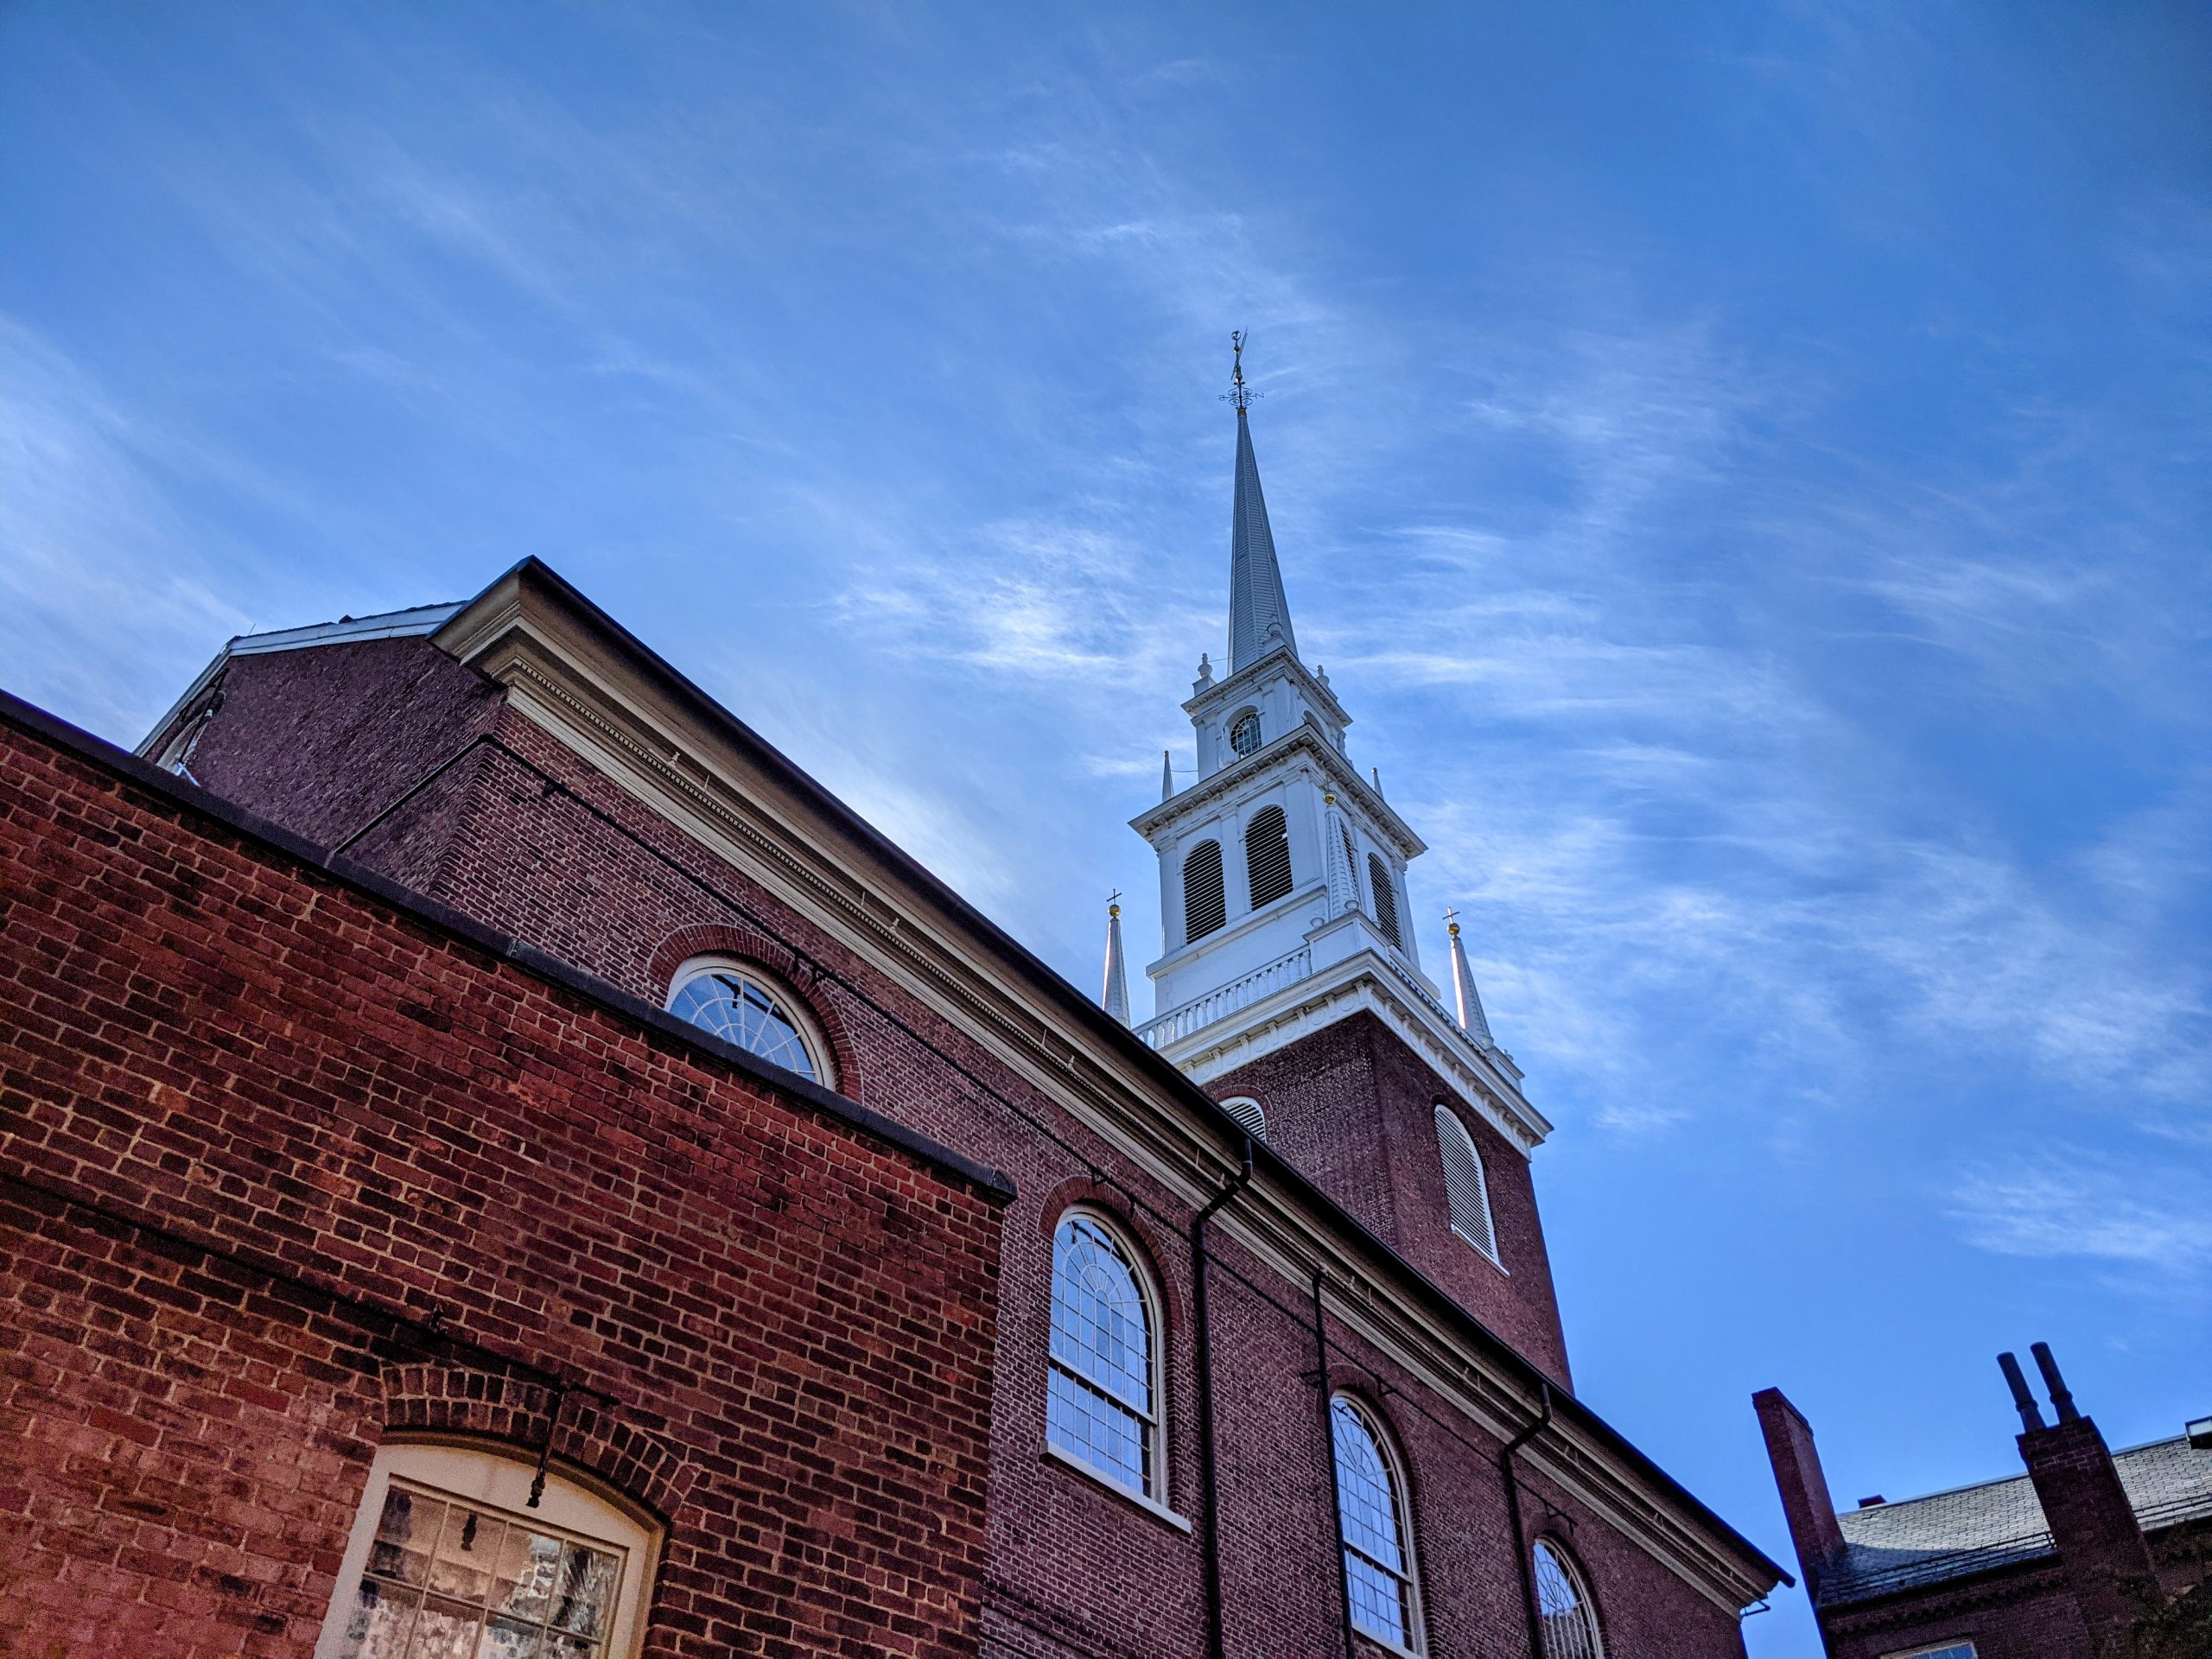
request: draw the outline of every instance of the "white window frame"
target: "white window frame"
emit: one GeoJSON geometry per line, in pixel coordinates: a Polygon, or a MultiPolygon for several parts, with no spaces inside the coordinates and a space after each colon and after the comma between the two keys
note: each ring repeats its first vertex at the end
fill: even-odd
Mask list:
{"type": "Polygon", "coordinates": [[[1217,1103],[1257,1141],[1264,1142],[1267,1139],[1267,1122],[1264,1109],[1259,1101],[1249,1096],[1235,1096],[1223,1099],[1217,1103]]]}
{"type": "MultiPolygon", "coordinates": [[[[1131,1271],[1146,1317],[1150,1404],[1148,1411],[1101,1389],[1102,1395],[1143,1423],[1147,1491],[1128,1486],[1117,1474],[1090,1462],[1077,1452],[1058,1445],[1052,1439],[1048,1404],[1045,1429],[1047,1450],[1055,1459],[1187,1529],[1169,1506],[1167,1481],[1167,1399],[1166,1366],[1166,1334],[1161,1295],[1153,1281],[1147,1258],[1122,1218],[1098,1206],[1078,1203],[1065,1208],[1052,1224],[1048,1283],[1058,1280],[1058,1234],[1071,1220],[1089,1220],[1111,1237],[1131,1271]]],[[[1048,1297],[1046,1357],[1047,1379],[1054,1370],[1070,1370],[1052,1352],[1052,1305],[1048,1297]]],[[[1077,1386],[1095,1389],[1096,1385],[1077,1376],[1077,1386]]]]}
{"type": "Polygon", "coordinates": [[[1452,1233],[1467,1243],[1493,1265],[1503,1270],[1494,1211],[1488,1189],[1486,1165],[1465,1122],[1446,1100],[1439,1099],[1433,1104],[1433,1116],[1439,1138],[1440,1162],[1446,1179],[1447,1205],[1452,1233]],[[1476,1198],[1479,1205],[1486,1237],[1477,1238],[1464,1229],[1451,1203],[1450,1157],[1446,1139],[1451,1129],[1456,1129],[1461,1145],[1471,1161],[1476,1198]]]}
{"type": "MultiPolygon", "coordinates": [[[[1576,1598],[1576,1604],[1591,1638],[1591,1651],[1586,1659],[1605,1659],[1606,1650],[1603,1622],[1589,1585],[1588,1576],[1565,1542],[1554,1535],[1547,1535],[1536,1538],[1529,1547],[1531,1573],[1536,1573],[1536,1552],[1541,1548],[1552,1557],[1576,1598]]],[[[1539,1634],[1546,1659],[1551,1659],[1548,1629],[1539,1634]]],[[[1543,1617],[1540,1611],[1540,1627],[1543,1617]]]]}
{"type": "MultiPolygon", "coordinates": [[[[1358,1394],[1340,1388],[1332,1394],[1330,1402],[1331,1438],[1327,1451],[1332,1463],[1332,1479],[1336,1480],[1335,1407],[1341,1402],[1361,1421],[1382,1458],[1391,1489],[1406,1565],[1401,1580],[1405,1587],[1409,1641],[1405,1645],[1354,1624],[1357,1637],[1393,1652],[1419,1657],[1427,1652],[1425,1633],[1425,1611],[1415,1537],[1411,1484],[1404,1459],[1395,1434],[1378,1412],[1358,1394]]],[[[1382,1573],[1391,1572],[1344,1537],[1339,1492],[1338,1552],[1355,1551],[1382,1573]]]]}
{"type": "Polygon", "coordinates": [[[686,959],[673,973],[664,1001],[664,1009],[672,1013],[677,998],[687,987],[700,978],[727,974],[754,981],[771,994],[797,1032],[815,1071],[814,1082],[836,1092],[839,1086],[833,1051],[823,1026],[806,999],[798,995],[783,978],[748,958],[715,952],[686,959]]]}
{"type": "Polygon", "coordinates": [[[315,1651],[316,1659],[338,1659],[356,1592],[365,1571],[390,1488],[394,1480],[582,1539],[621,1557],[614,1617],[606,1649],[607,1659],[634,1659],[642,1644],[660,1541],[658,1529],[556,1465],[550,1470],[538,1508],[528,1507],[536,1461],[473,1442],[404,1436],[388,1440],[378,1449],[341,1562],[336,1586],[315,1651]]]}

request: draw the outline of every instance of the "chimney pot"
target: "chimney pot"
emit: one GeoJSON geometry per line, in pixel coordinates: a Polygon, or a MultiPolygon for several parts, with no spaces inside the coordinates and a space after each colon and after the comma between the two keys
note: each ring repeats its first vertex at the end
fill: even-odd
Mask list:
{"type": "Polygon", "coordinates": [[[1998,1357],[1998,1362],[2007,1382],[2025,1430],[2040,1432],[2044,1427],[2038,1405],[2026,1382],[2015,1355],[2007,1351],[1998,1357]]]}
{"type": "Polygon", "coordinates": [[[2059,1422],[2063,1424],[2078,1420],[2080,1416],[2072,1395],[2067,1388],[2048,1344],[2038,1341],[2031,1345],[2031,1352],[2048,1390],[2059,1422]]]}

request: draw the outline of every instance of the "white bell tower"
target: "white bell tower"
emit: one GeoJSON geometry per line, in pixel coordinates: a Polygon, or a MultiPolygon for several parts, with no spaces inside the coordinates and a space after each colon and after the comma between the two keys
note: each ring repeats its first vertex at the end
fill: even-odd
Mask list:
{"type": "Polygon", "coordinates": [[[1166,769],[1161,803],[1131,822],[1160,858],[1163,954],[1148,967],[1157,1014],[1138,1033],[1202,1084],[1363,1008],[1375,1012],[1517,1141],[1532,1147],[1549,1128],[1519,1096],[1520,1072],[1481,1027],[1478,1035],[1453,1017],[1421,968],[1406,897],[1405,866],[1427,846],[1348,760],[1345,733],[1351,721],[1321,671],[1307,669],[1298,652],[1250,437],[1240,334],[1231,392],[1237,425],[1228,661],[1222,678],[1204,658],[1185,709],[1194,727],[1197,780],[1178,791],[1166,769]]]}

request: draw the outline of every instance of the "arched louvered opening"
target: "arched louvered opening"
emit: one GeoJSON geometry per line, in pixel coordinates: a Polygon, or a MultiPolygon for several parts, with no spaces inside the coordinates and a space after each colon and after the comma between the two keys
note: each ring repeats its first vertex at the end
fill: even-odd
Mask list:
{"type": "Polygon", "coordinates": [[[1378,928],[1393,945],[1402,949],[1395,887],[1389,868],[1379,855],[1370,853],[1368,859],[1369,880],[1372,896],[1373,914],[1378,928]]]}
{"type": "Polygon", "coordinates": [[[1218,841],[1208,840],[1197,844],[1186,856],[1183,866],[1184,907],[1186,942],[1197,940],[1223,928],[1225,923],[1225,897],[1222,850],[1218,841]]]}
{"type": "Polygon", "coordinates": [[[1255,910],[1288,893],[1294,886],[1285,811],[1279,806],[1268,805],[1255,814],[1246,830],[1245,840],[1250,902],[1255,910]]]}
{"type": "Polygon", "coordinates": [[[1264,1110],[1256,1100],[1243,1096],[1222,1100],[1219,1103],[1241,1126],[1256,1140],[1265,1141],[1268,1135],[1264,1110]]]}
{"type": "Polygon", "coordinates": [[[1256,711],[1249,710],[1241,714],[1233,721],[1230,731],[1230,741],[1233,752],[1239,757],[1249,756],[1262,747],[1262,735],[1260,718],[1256,711]]]}
{"type": "Polygon", "coordinates": [[[1433,1107],[1452,1229],[1495,1262],[1500,1260],[1484,1166],[1468,1130],[1456,1114],[1440,1100],[1433,1107]]]}
{"type": "Polygon", "coordinates": [[[1595,1611],[1578,1572],[1563,1549],[1548,1539],[1536,1541],[1533,1552],[1543,1659],[1604,1659],[1604,1650],[1595,1611]]]}

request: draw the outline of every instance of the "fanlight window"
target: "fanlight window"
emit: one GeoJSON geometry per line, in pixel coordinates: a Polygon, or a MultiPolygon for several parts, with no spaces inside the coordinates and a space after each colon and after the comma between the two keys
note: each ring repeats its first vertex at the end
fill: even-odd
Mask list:
{"type": "Polygon", "coordinates": [[[1266,1140],[1266,1121],[1263,1109],[1256,1100],[1244,1096],[1223,1100],[1219,1103],[1255,1140],[1266,1140]]]}
{"type": "Polygon", "coordinates": [[[1352,1622],[1356,1629],[1409,1650],[1419,1650],[1419,1624],[1410,1541],[1405,1518],[1402,1484],[1380,1428],[1358,1403],[1341,1395],[1331,1402],[1331,1420],[1344,1566],[1352,1622]]]}
{"type": "Polygon", "coordinates": [[[677,975],[669,999],[669,1011],[721,1039],[810,1080],[830,1084],[820,1044],[794,998],[749,968],[722,960],[688,963],[677,975]]]}
{"type": "Polygon", "coordinates": [[[1456,1114],[1440,1100],[1433,1110],[1452,1230],[1496,1262],[1500,1260],[1484,1166],[1468,1130],[1456,1114]]]}
{"type": "Polygon", "coordinates": [[[1218,841],[1209,840],[1199,842],[1185,857],[1183,869],[1185,941],[1194,941],[1221,929],[1225,924],[1225,897],[1222,850],[1218,841]]]}
{"type": "Polygon", "coordinates": [[[1262,747],[1262,728],[1258,713],[1249,711],[1239,715],[1231,725],[1230,734],[1230,746],[1235,753],[1240,757],[1253,754],[1262,747]]]}
{"type": "Polygon", "coordinates": [[[1158,1474],[1154,1321],[1132,1255],[1100,1217],[1078,1211],[1063,1218],[1055,1233],[1046,1434],[1050,1446],[1121,1484],[1149,1497],[1157,1497],[1158,1474]]]}
{"type": "Polygon", "coordinates": [[[1370,853],[1368,859],[1369,878],[1376,925],[1391,944],[1402,948],[1395,887],[1389,868],[1379,855],[1370,853]]]}
{"type": "Polygon", "coordinates": [[[1533,1550],[1543,1659],[1603,1659],[1604,1650],[1593,1608],[1575,1569],[1564,1553],[1548,1541],[1539,1540],[1533,1550]]]}
{"type": "Polygon", "coordinates": [[[454,1445],[397,1443],[380,1449],[340,1569],[340,1585],[316,1649],[317,1659],[623,1659],[636,1652],[654,1539],[650,1530],[601,1498],[553,1473],[534,1490],[535,1465],[454,1445]]]}
{"type": "Polygon", "coordinates": [[[1285,813],[1280,806],[1268,805],[1255,814],[1247,828],[1245,839],[1250,904],[1255,910],[1290,893],[1294,885],[1285,813]]]}

